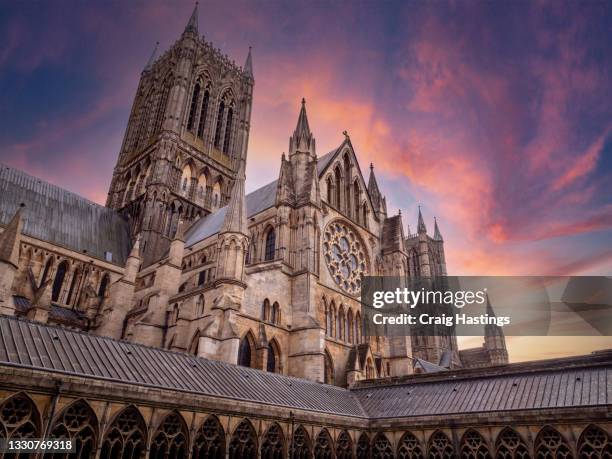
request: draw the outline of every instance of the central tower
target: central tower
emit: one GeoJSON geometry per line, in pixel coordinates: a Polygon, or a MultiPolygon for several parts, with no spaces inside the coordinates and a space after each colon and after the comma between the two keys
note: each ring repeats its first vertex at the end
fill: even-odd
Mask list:
{"type": "Polygon", "coordinates": [[[157,58],[155,50],[141,74],[140,80],[107,197],[107,207],[119,210],[129,219],[132,238],[141,233],[141,255],[145,266],[162,257],[167,251],[181,219],[187,224],[214,211],[227,203],[242,161],[246,162],[254,82],[250,48],[244,67],[240,67],[198,35],[198,9],[197,4],[180,38],[163,54],[157,58]]]}

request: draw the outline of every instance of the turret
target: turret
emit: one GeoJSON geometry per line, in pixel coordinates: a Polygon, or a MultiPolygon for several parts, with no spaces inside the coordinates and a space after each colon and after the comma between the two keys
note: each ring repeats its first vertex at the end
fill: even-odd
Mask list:
{"type": "Polygon", "coordinates": [[[377,219],[385,218],[387,213],[386,206],[386,199],[380,192],[375,175],[374,170],[374,166],[371,162],[370,167],[370,174],[368,184],[368,190],[377,219]]]}
{"type": "MultiPolygon", "coordinates": [[[[487,324],[485,327],[485,338],[484,346],[489,354],[491,364],[508,364],[508,354],[506,346],[505,337],[502,327],[495,324],[487,324]]],[[[490,302],[488,295],[487,294],[486,314],[490,317],[496,317],[495,313],[490,302]]]]}
{"type": "Polygon", "coordinates": [[[15,308],[12,296],[12,287],[18,267],[19,249],[23,222],[20,206],[0,236],[0,314],[14,315],[15,308]]]}
{"type": "Polygon", "coordinates": [[[418,222],[417,226],[418,238],[419,241],[418,246],[420,269],[421,277],[426,278],[431,278],[431,266],[429,250],[427,231],[422,214],[421,210],[419,205],[418,216],[418,222]]]}

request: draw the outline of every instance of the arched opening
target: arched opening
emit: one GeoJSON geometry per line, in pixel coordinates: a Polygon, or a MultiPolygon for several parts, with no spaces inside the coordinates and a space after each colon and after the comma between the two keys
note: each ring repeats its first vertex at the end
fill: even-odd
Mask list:
{"type": "Polygon", "coordinates": [[[198,125],[197,134],[198,137],[203,138],[204,136],[204,131],[207,119],[209,102],[210,98],[210,93],[208,89],[206,89],[203,96],[201,106],[198,125]]]}
{"type": "Polygon", "coordinates": [[[369,356],[366,361],[366,377],[367,379],[371,379],[376,378],[374,365],[372,360],[369,356]]]}
{"type": "Polygon", "coordinates": [[[386,436],[380,431],[375,437],[373,441],[372,448],[372,459],[386,459],[393,458],[393,451],[390,443],[386,436]]]}
{"type": "Polygon", "coordinates": [[[336,444],[336,459],[354,459],[352,441],[350,436],[347,431],[342,431],[339,435],[336,444]]]}
{"type": "Polygon", "coordinates": [[[278,325],[280,322],[280,307],[278,302],[274,302],[272,306],[271,315],[271,323],[278,325]]]}
{"type": "Polygon", "coordinates": [[[450,440],[447,435],[440,431],[436,431],[432,435],[429,440],[428,448],[429,452],[429,457],[444,458],[450,459],[456,457],[452,444],[450,440]]]}
{"type": "Polygon", "coordinates": [[[349,156],[347,152],[343,159],[344,166],[345,198],[345,204],[344,208],[347,215],[350,215],[352,211],[351,183],[351,166],[349,156]]]}
{"type": "Polygon", "coordinates": [[[227,115],[225,129],[224,139],[222,151],[227,154],[229,150],[233,120],[233,108],[231,105],[228,110],[227,115]]]}
{"type": "Polygon", "coordinates": [[[182,171],[180,189],[180,193],[184,196],[188,195],[190,190],[192,173],[190,165],[185,165],[182,171]]]}
{"type": "Polygon", "coordinates": [[[612,458],[612,444],[609,435],[601,428],[595,425],[589,425],[583,432],[578,441],[578,456],[581,458],[612,458]]]}
{"type": "Polygon", "coordinates": [[[221,186],[219,181],[217,181],[212,188],[212,192],[211,203],[213,209],[217,209],[220,205],[221,195],[221,186]]]}
{"type": "Polygon", "coordinates": [[[497,437],[496,448],[496,457],[503,459],[524,458],[528,458],[529,454],[527,446],[525,442],[515,430],[509,427],[505,427],[497,437]]]}
{"type": "Polygon", "coordinates": [[[563,436],[555,429],[549,426],[546,426],[541,430],[536,438],[534,450],[536,459],[547,459],[552,457],[567,458],[572,457],[571,451],[563,436]]]}
{"type": "Polygon", "coordinates": [[[117,415],[105,434],[100,455],[100,459],[138,459],[143,458],[146,452],[146,424],[139,411],[135,407],[131,406],[126,408],[117,415]]]}
{"type": "Polygon", "coordinates": [[[354,333],[353,314],[351,309],[349,309],[347,316],[347,341],[351,344],[355,343],[354,342],[354,333]]]}
{"type": "Polygon", "coordinates": [[[53,265],[53,258],[49,258],[45,266],[39,283],[39,287],[41,287],[46,280],[53,265]]]}
{"type": "Polygon", "coordinates": [[[356,449],[356,453],[357,459],[371,459],[371,451],[369,438],[366,433],[362,433],[359,438],[356,449]]]}
{"type": "Polygon", "coordinates": [[[225,459],[225,433],[218,419],[214,416],[209,416],[202,424],[196,433],[192,453],[192,459],[225,459]]]}
{"type": "Polygon", "coordinates": [[[249,420],[243,419],[232,435],[229,447],[229,459],[257,459],[257,444],[255,431],[249,420]]]}
{"type": "Polygon", "coordinates": [[[40,415],[36,406],[29,397],[22,393],[18,393],[5,400],[0,406],[0,438],[13,439],[39,438],[41,433],[40,415]]]}
{"type": "Polygon", "coordinates": [[[299,425],[294,431],[290,449],[290,459],[311,459],[311,443],[310,438],[307,432],[303,426],[299,425]]]}
{"type": "Polygon", "coordinates": [[[274,228],[270,228],[266,234],[265,243],[265,249],[264,260],[267,261],[273,260],[275,257],[275,249],[276,237],[274,228]]]}
{"type": "Polygon", "coordinates": [[[331,176],[327,176],[326,183],[327,193],[326,195],[328,204],[332,205],[333,195],[333,181],[331,176]]]}
{"type": "Polygon", "coordinates": [[[78,400],[64,409],[56,419],[51,431],[50,437],[58,439],[70,439],[75,445],[75,450],[73,454],[61,454],[55,453],[52,458],[56,459],[73,457],[80,458],[91,458],[95,454],[99,428],[97,419],[95,414],[89,405],[84,400],[78,400]]]}
{"type": "Polygon", "coordinates": [[[239,346],[238,359],[238,365],[248,367],[252,367],[254,358],[254,340],[249,332],[241,341],[239,346]]]}
{"type": "Polygon", "coordinates": [[[359,222],[360,218],[360,202],[361,198],[360,196],[361,194],[359,185],[358,180],[355,180],[353,184],[353,199],[354,215],[355,221],[359,222]]]}
{"type": "Polygon", "coordinates": [[[285,459],[285,445],[284,436],[281,428],[277,423],[273,423],[266,432],[263,438],[261,448],[261,459],[285,459]]]}
{"type": "Polygon", "coordinates": [[[60,294],[66,273],[68,270],[68,261],[64,261],[58,266],[52,288],[52,294],[51,301],[55,302],[59,301],[60,294]]]}
{"type": "Polygon", "coordinates": [[[398,451],[397,456],[402,459],[422,459],[424,456],[418,440],[415,435],[410,432],[406,432],[400,440],[398,447],[398,451]]]}
{"type": "Polygon", "coordinates": [[[324,428],[317,436],[315,441],[314,454],[314,459],[331,459],[333,456],[333,449],[331,437],[328,431],[324,428]]]}
{"type": "Polygon", "coordinates": [[[341,210],[341,201],[342,177],[341,172],[339,167],[336,167],[335,174],[335,183],[334,190],[335,194],[334,203],[335,207],[339,210],[341,210]]]}
{"type": "Polygon", "coordinates": [[[277,342],[273,339],[268,343],[267,352],[267,371],[274,373],[280,373],[280,348],[277,342]]]}
{"type": "Polygon", "coordinates": [[[223,119],[225,108],[225,102],[222,100],[219,105],[218,113],[217,116],[217,120],[214,139],[214,144],[215,148],[219,149],[220,145],[222,127],[223,123],[223,119]]]}
{"type": "Polygon", "coordinates": [[[80,268],[74,271],[66,299],[65,303],[69,305],[71,304],[73,299],[73,295],[76,293],[75,290],[77,287],[81,277],[81,272],[80,268]]]}
{"type": "Polygon", "coordinates": [[[325,349],[324,358],[324,383],[332,385],[334,384],[334,368],[333,361],[329,352],[325,349]]]}
{"type": "Polygon", "coordinates": [[[470,429],[464,433],[460,444],[461,452],[461,457],[468,459],[472,458],[485,459],[493,459],[486,445],[484,438],[477,431],[470,429]]]}
{"type": "Polygon", "coordinates": [[[193,130],[195,121],[198,102],[200,91],[201,89],[199,81],[195,85],[192,95],[189,113],[187,125],[187,129],[191,131],[193,130]]]}
{"type": "Polygon", "coordinates": [[[165,417],[153,437],[150,448],[149,459],[164,459],[169,458],[184,459],[187,457],[188,445],[188,430],[182,417],[177,412],[172,412],[165,417]]]}
{"type": "Polygon", "coordinates": [[[262,311],[261,316],[262,320],[267,322],[270,319],[271,309],[269,300],[266,297],[263,302],[262,307],[262,311]]]}
{"type": "Polygon", "coordinates": [[[202,172],[198,178],[196,199],[199,205],[204,205],[206,195],[207,185],[207,178],[205,174],[203,173],[202,172]]]}

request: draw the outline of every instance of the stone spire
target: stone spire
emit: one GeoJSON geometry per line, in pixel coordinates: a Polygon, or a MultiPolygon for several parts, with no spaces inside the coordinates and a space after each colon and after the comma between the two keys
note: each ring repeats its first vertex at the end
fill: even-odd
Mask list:
{"type": "Polygon", "coordinates": [[[187,24],[185,28],[184,33],[188,33],[189,32],[194,33],[198,36],[198,2],[196,2],[193,11],[187,24]]]}
{"type": "Polygon", "coordinates": [[[368,184],[368,191],[376,208],[380,205],[380,197],[381,197],[379,189],[376,178],[374,172],[374,167],[372,162],[370,165],[370,174],[368,184]]]}
{"type": "Polygon", "coordinates": [[[150,57],[144,69],[144,71],[149,71],[152,67],[152,66],[155,61],[159,44],[159,41],[157,41],[150,57]]]}
{"type": "Polygon", "coordinates": [[[253,78],[252,57],[252,48],[253,47],[249,46],[249,49],[245,64],[243,69],[245,74],[252,79],[253,78]]]}
{"type": "Polygon", "coordinates": [[[420,206],[419,205],[418,212],[418,224],[417,229],[418,233],[426,233],[427,231],[425,223],[422,215],[420,206]]]}
{"type": "Polygon", "coordinates": [[[19,257],[19,247],[21,231],[23,226],[23,220],[21,214],[21,207],[19,207],[5,229],[0,236],[0,262],[7,263],[17,268],[19,257]]]}
{"type": "Polygon", "coordinates": [[[294,132],[290,139],[289,148],[289,156],[297,152],[308,152],[314,155],[315,153],[315,140],[310,130],[305,105],[306,101],[302,97],[301,107],[295,131],[294,132]]]}
{"type": "Polygon", "coordinates": [[[443,238],[441,234],[438,226],[436,217],[434,217],[434,240],[437,241],[442,242],[443,240],[443,238]]]}
{"type": "Polygon", "coordinates": [[[235,183],[233,185],[227,210],[222,226],[220,230],[220,234],[227,233],[239,233],[248,236],[249,234],[247,224],[246,199],[245,194],[245,162],[243,158],[240,162],[240,166],[235,183]]]}

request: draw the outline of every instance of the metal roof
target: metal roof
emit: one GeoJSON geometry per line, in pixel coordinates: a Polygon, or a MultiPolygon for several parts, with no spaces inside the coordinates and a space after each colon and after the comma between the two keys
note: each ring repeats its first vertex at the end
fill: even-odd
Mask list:
{"type": "Polygon", "coordinates": [[[197,357],[192,355],[164,350],[87,334],[7,316],[0,316],[0,365],[10,365],[107,380],[130,384],[182,391],[239,400],[353,417],[366,417],[355,396],[346,389],[197,357]]]}
{"type": "Polygon", "coordinates": [[[24,221],[23,232],[29,236],[69,248],[77,252],[87,251],[88,255],[102,260],[106,259],[105,252],[112,252],[112,262],[120,265],[124,264],[130,249],[129,229],[126,220],[113,210],[99,205],[73,193],[29,175],[21,171],[4,165],[0,163],[0,224],[6,225],[19,207],[21,203],[25,204],[22,214],[24,221]]]}
{"type": "MultiPolygon", "coordinates": [[[[187,231],[185,237],[185,246],[189,247],[219,232],[224,220],[227,209],[227,205],[195,222],[187,231]]],[[[274,181],[246,195],[247,209],[247,217],[253,216],[275,205],[277,181],[274,181]]]]}

